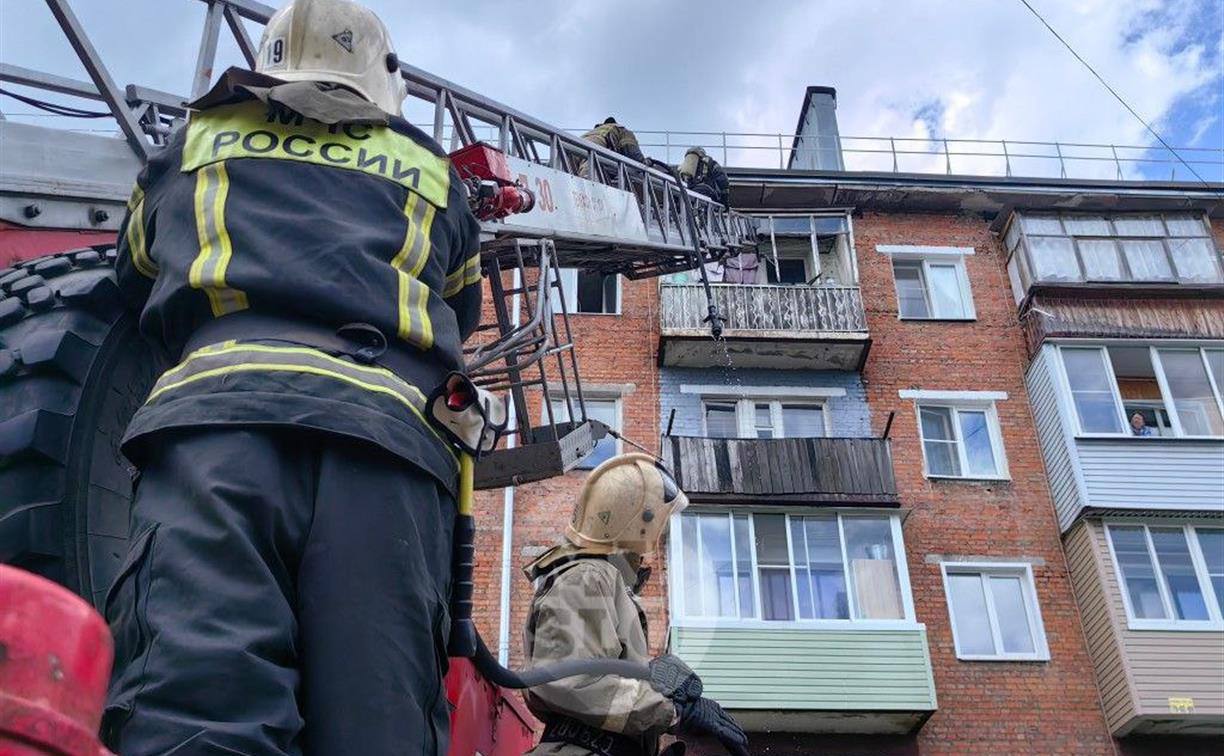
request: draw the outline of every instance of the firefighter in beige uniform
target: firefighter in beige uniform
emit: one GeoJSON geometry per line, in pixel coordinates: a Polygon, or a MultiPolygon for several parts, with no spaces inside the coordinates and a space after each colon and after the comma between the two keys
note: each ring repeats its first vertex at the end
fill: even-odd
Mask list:
{"type": "MultiPolygon", "coordinates": [[[[575,676],[531,689],[526,696],[530,709],[547,725],[540,744],[530,754],[561,754],[576,756],[656,756],[662,733],[705,735],[716,737],[732,754],[746,754],[746,736],[736,723],[713,701],[701,697],[701,681],[682,661],[671,655],[649,658],[645,615],[636,596],[650,574],[642,559],[654,552],[671,516],[686,507],[687,500],[666,470],[647,454],[626,454],[607,461],[591,472],[582,490],[563,543],[546,552],[526,567],[527,577],[538,585],[526,628],[526,653],[531,667],[572,659],[615,658],[651,663],[651,682],[611,676],[575,676]]],[[[673,746],[667,753],[683,753],[683,746],[673,746]]]]}

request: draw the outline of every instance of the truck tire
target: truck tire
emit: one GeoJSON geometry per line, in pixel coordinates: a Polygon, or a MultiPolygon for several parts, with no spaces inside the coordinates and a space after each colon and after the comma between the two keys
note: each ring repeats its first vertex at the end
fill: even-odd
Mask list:
{"type": "Polygon", "coordinates": [[[132,468],[118,448],[131,416],[144,399],[156,375],[157,360],[137,332],[135,319],[122,305],[114,270],[116,250],[111,246],[75,250],[22,262],[0,271],[0,560],[59,582],[100,607],[126,551],[132,491],[132,468]]]}

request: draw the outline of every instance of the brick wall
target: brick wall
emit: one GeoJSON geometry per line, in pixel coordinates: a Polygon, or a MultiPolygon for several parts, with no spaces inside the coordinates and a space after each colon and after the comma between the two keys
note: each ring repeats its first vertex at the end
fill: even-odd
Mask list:
{"type": "MultiPolygon", "coordinates": [[[[659,437],[658,372],[656,358],[658,342],[658,290],[656,281],[623,281],[621,315],[572,315],[570,321],[584,386],[593,397],[620,397],[622,430],[628,437],[657,454],[659,437]]],[[[511,563],[512,607],[510,625],[510,646],[513,664],[521,664],[523,630],[532,590],[521,568],[544,549],[560,540],[586,473],[576,472],[517,488],[515,495],[515,519],[511,563]]],[[[475,612],[481,635],[495,652],[499,625],[503,509],[504,493],[500,490],[479,493],[476,510],[478,531],[475,612]]],[[[661,559],[655,561],[655,572],[643,601],[649,615],[652,646],[661,649],[667,626],[662,589],[666,579],[661,559]]],[[[538,392],[533,397],[532,420],[539,420],[538,392]]]]}
{"type": "Polygon", "coordinates": [[[918,735],[922,753],[1112,753],[1070,584],[1024,384],[1025,349],[1004,267],[1004,251],[981,218],[933,215],[884,215],[868,213],[854,220],[862,289],[873,345],[863,372],[874,423],[879,427],[890,410],[896,410],[892,450],[901,503],[912,512],[904,526],[917,619],[927,626],[939,708],[918,735]],[[1050,662],[963,662],[956,659],[937,555],[1001,558],[1032,563],[1051,656],[1050,662]],[[902,389],[1004,391],[1009,397],[997,405],[1011,479],[1003,482],[934,481],[925,479],[914,402],[897,397],[902,389]],[[876,251],[877,244],[909,244],[974,247],[976,253],[965,259],[978,319],[968,323],[899,321],[890,258],[876,251]]]}
{"type": "Polygon", "coordinates": [[[672,410],[676,411],[672,434],[679,436],[702,436],[701,395],[681,392],[681,385],[703,385],[732,386],[750,396],[754,387],[811,388],[844,388],[846,395],[829,397],[824,401],[830,424],[830,435],[836,437],[865,437],[870,435],[870,413],[864,386],[857,373],[834,371],[738,369],[662,368],[659,375],[661,432],[666,429],[672,410]]]}

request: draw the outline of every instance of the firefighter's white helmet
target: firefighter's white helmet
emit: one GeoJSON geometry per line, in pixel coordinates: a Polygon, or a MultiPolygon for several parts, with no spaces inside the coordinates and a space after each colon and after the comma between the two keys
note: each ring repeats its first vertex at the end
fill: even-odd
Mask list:
{"type": "Polygon", "coordinates": [[[256,64],[256,71],[287,81],[317,81],[338,84],[349,88],[390,114],[400,115],[402,103],[407,93],[389,33],[379,18],[371,11],[349,0],[294,0],[274,14],[265,27],[256,64]]]}
{"type": "Polygon", "coordinates": [[[646,454],[630,453],[607,460],[590,473],[580,493],[571,522],[566,531],[566,540],[583,552],[608,554],[624,551],[643,556],[654,552],[671,516],[683,510],[689,504],[686,496],[679,489],[671,475],[658,461],[646,454]]]}

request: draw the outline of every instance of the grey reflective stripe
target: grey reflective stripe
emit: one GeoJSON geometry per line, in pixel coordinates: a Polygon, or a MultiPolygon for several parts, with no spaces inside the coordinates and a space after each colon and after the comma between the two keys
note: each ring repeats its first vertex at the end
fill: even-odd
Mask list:
{"type": "Polygon", "coordinates": [[[406,406],[424,422],[425,397],[419,389],[384,369],[359,365],[304,347],[283,347],[259,344],[233,344],[227,343],[203,348],[190,354],[177,366],[167,371],[155,383],[148,400],[153,403],[166,393],[199,380],[244,372],[291,372],[329,377],[359,388],[392,397],[406,406]]]}

